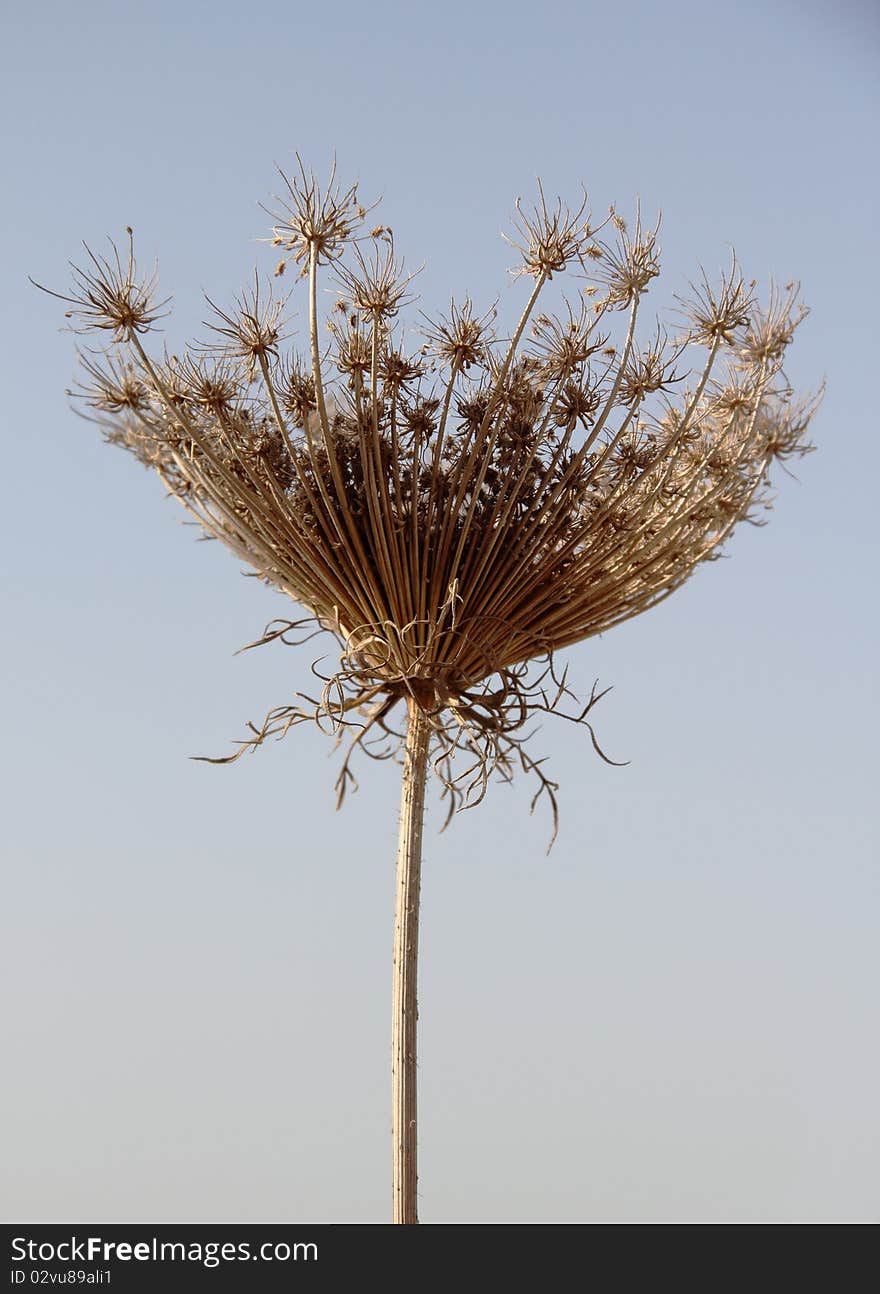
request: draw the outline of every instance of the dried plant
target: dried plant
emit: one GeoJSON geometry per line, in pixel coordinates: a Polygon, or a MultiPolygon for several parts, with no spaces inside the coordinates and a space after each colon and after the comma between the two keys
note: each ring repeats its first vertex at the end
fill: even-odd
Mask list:
{"type": "Polygon", "coordinates": [[[550,805],[555,835],[557,786],[528,748],[530,720],[551,712],[581,724],[604,759],[590,720],[600,692],[579,703],[553,654],[653,607],[681,585],[700,563],[715,558],[738,521],[763,522],[771,466],[810,451],[805,434],[819,397],[796,400],[782,371],[783,356],[804,313],[795,286],[771,290],[763,307],[735,261],[715,286],[704,277],[678,305],[676,330],[639,331],[639,307],[659,272],[658,228],[628,227],[616,210],[594,225],[585,194],[576,209],[540,198],[530,211],[517,202],[513,246],[530,290],[512,336],[498,336],[494,308],[481,313],[466,299],[425,325],[421,348],[407,352],[397,315],[413,298],[389,228],[364,229],[368,209],[332,175],[324,188],[300,163],[271,211],[278,278],[291,266],[305,282],[308,354],[297,357],[283,344],[287,307],[259,277],[227,308],[214,307],[210,338],[181,356],[150,354],[143,341],[161,315],[154,278],[140,276],[132,251],[90,258],[65,299],[74,329],[110,335],[109,351],[84,351],[82,398],[106,437],[150,467],[203,528],[304,609],[306,617],[272,622],[250,647],[326,631],[339,642],[339,663],[315,697],[302,692],[254,725],[225,763],[309,720],[348,740],[337,786],[340,803],[353,779],[353,752],[384,758],[402,751],[403,779],[395,935],[392,1040],[394,1220],[416,1222],[416,975],[422,818],[429,760],[451,811],[480,802],[490,780],[524,770],[550,805]],[[577,287],[554,315],[538,306],[548,282],[565,271],[577,287]],[[339,297],[323,331],[318,312],[318,273],[330,269],[339,297]]]}

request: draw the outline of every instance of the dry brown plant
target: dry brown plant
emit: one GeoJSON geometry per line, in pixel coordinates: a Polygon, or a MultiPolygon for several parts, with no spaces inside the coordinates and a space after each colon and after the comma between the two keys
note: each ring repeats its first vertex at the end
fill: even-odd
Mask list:
{"type": "Polygon", "coordinates": [[[808,452],[807,429],[819,397],[796,399],[782,369],[785,352],[805,312],[795,285],[771,289],[763,306],[734,261],[714,286],[704,275],[678,303],[675,330],[640,328],[641,303],[659,272],[658,229],[611,214],[594,223],[584,195],[575,209],[539,196],[532,209],[518,202],[511,239],[527,296],[511,336],[499,336],[495,309],[480,313],[467,298],[427,324],[414,354],[404,348],[398,314],[414,298],[390,228],[367,228],[356,185],[344,189],[333,172],[324,187],[299,161],[271,210],[279,276],[303,279],[308,347],[298,356],[283,342],[288,306],[260,276],[226,309],[212,304],[211,337],[180,356],[150,353],[144,341],[162,314],[154,277],[139,274],[129,229],[127,250],[88,256],[65,299],[74,329],[107,336],[108,349],[82,351],[82,397],[106,438],[149,466],[207,534],[221,540],[263,580],[287,594],[306,615],[272,622],[250,647],[328,632],[338,642],[339,667],[322,677],[318,695],[300,693],[253,725],[225,764],[306,720],[348,741],[337,784],[339,803],[354,780],[350,761],[357,750],[382,759],[401,751],[403,771],[394,956],[392,1032],[393,1218],[416,1223],[416,984],[422,820],[429,765],[452,811],[480,802],[491,779],[526,771],[550,806],[556,835],[557,786],[527,745],[533,719],[551,712],[581,724],[604,759],[590,720],[601,691],[579,703],[554,654],[656,606],[718,552],[739,521],[764,524],[771,467],[808,452]],[[566,272],[575,286],[552,314],[539,301],[551,280],[566,272]],[[318,278],[329,273],[339,296],[324,324],[319,317],[318,278]]]}

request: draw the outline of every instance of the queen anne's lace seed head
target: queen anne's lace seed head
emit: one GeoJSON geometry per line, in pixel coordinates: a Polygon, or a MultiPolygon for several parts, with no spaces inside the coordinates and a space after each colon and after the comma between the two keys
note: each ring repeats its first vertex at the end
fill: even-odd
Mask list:
{"type": "MultiPolygon", "coordinates": [[[[66,301],[75,327],[111,341],[107,354],[82,351],[83,399],[108,439],[154,470],[205,530],[304,608],[317,628],[335,635],[342,655],[319,696],[272,711],[241,745],[238,754],[308,718],[353,732],[353,746],[384,755],[398,738],[392,712],[406,698],[431,716],[436,766],[452,807],[479,800],[492,773],[508,779],[517,765],[532,773],[555,808],[555,786],[525,743],[531,716],[560,709],[573,695],[552,654],[647,610],[715,556],[739,520],[764,524],[770,467],[809,452],[808,429],[819,398],[795,398],[781,364],[805,311],[794,285],[772,290],[766,308],[734,263],[715,285],[704,275],[678,307],[686,321],[676,337],[643,327],[639,306],[659,273],[658,230],[609,214],[614,240],[601,242],[583,200],[575,210],[540,196],[533,209],[516,208],[517,273],[532,279],[528,303],[508,336],[496,337],[496,307],[480,312],[468,297],[426,325],[420,349],[398,321],[412,293],[387,225],[374,226],[368,252],[357,245],[366,211],[334,174],[323,188],[300,162],[276,208],[272,242],[308,276],[306,345],[301,354],[288,345],[282,305],[259,278],[227,308],[213,307],[210,339],[178,356],[151,356],[142,340],[160,319],[155,276],[139,276],[129,236],[127,254],[89,255],[66,301]],[[565,270],[585,279],[577,299],[556,315],[537,302],[546,282],[565,270]],[[317,275],[332,263],[340,296],[324,328],[319,320],[317,275]],[[550,661],[542,673],[529,665],[540,656],[550,661]]],[[[271,625],[259,642],[292,640],[293,621],[271,625]]],[[[600,695],[572,715],[594,735],[587,716],[600,695]]],[[[338,785],[341,796],[353,777],[346,757],[338,785]]]]}

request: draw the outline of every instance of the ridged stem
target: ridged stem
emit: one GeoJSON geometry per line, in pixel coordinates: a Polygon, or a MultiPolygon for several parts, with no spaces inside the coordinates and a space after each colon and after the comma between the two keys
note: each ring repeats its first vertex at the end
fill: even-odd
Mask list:
{"type": "Polygon", "coordinates": [[[417,974],[421,855],[425,791],[430,731],[430,724],[425,712],[411,697],[408,702],[408,721],[402,786],[396,890],[392,998],[392,1222],[404,1224],[417,1224],[417,974]]]}

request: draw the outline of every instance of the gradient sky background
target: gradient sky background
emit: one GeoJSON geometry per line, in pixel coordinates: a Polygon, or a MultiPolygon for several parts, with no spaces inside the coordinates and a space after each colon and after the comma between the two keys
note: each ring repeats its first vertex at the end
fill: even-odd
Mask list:
{"type": "Polygon", "coordinates": [[[418,280],[424,309],[445,309],[451,290],[512,314],[524,289],[505,274],[512,255],[501,239],[515,194],[533,195],[535,177],[572,198],[583,178],[596,209],[663,209],[664,272],[649,301],[664,310],[701,262],[714,273],[734,243],[747,274],[800,278],[811,310],[788,365],[796,384],[829,383],[813,432],[820,448],[785,478],[768,528],[737,533],[728,554],[655,611],[569,653],[574,677],[614,685],[596,718],[601,742],[629,768],[603,766],[579,731],[550,721],[538,739],[562,782],[562,835],[548,859],[546,816],[528,817],[529,786],[500,787],[441,836],[435,798],[426,831],[421,978],[421,1216],[429,1221],[880,1219],[876,658],[878,65],[880,22],[874,3],[595,4],[209,3],[51,3],[7,13],[2,56],[5,197],[0,209],[3,256],[3,684],[2,1141],[0,1216],[9,1221],[385,1221],[389,1214],[389,988],[398,784],[393,766],[363,767],[360,792],[334,816],[332,743],[304,729],[229,769],[191,763],[189,754],[225,752],[244,726],[307,682],[311,648],[232,654],[286,606],[216,545],[198,544],[156,482],[68,411],[74,340],[60,330],[60,307],[28,286],[26,273],[64,290],[67,260],[129,223],[177,302],[169,339],[199,332],[202,289],[229,299],[256,263],[271,269],[264,202],[296,149],[321,170],[336,149],[341,172],[377,195],[418,280]]]}

